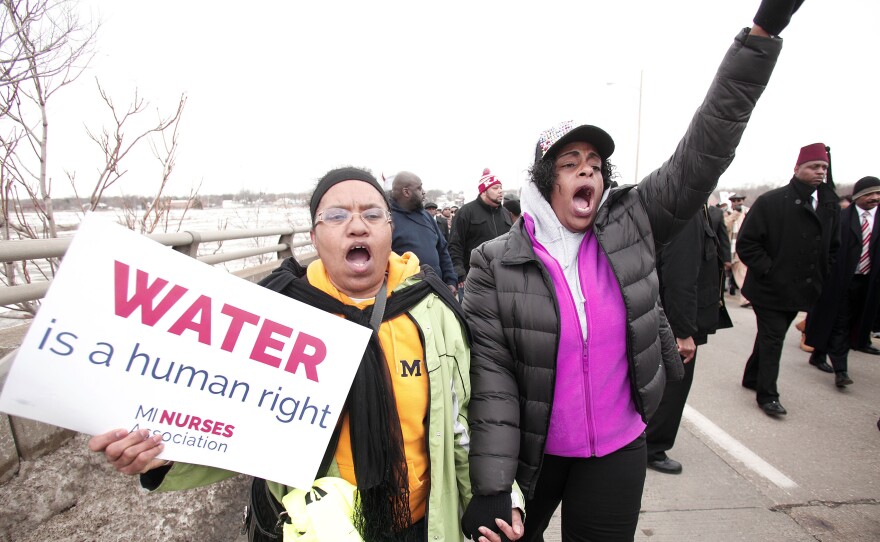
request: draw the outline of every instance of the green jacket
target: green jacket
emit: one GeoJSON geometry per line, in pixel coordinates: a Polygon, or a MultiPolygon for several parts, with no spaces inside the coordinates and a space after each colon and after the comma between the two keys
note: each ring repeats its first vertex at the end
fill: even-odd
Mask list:
{"type": "MultiPolygon", "coordinates": [[[[430,396],[427,433],[430,462],[430,488],[426,515],[429,541],[461,540],[460,513],[467,505],[471,497],[468,465],[469,439],[467,409],[470,396],[470,351],[465,330],[454,314],[437,295],[432,293],[416,304],[408,313],[420,332],[428,371],[430,396]]],[[[181,490],[207,485],[232,477],[239,473],[211,467],[175,462],[157,485],[141,482],[145,487],[159,491],[181,490]]],[[[279,483],[269,482],[269,489],[279,501],[291,489],[279,483]]],[[[418,281],[418,276],[408,278],[397,290],[408,287],[418,281]]],[[[327,476],[340,476],[334,460],[328,472],[327,476]]]]}

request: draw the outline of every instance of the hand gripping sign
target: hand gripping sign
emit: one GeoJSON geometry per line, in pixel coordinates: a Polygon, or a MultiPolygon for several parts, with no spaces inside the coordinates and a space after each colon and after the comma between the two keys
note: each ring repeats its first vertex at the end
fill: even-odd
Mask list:
{"type": "Polygon", "coordinates": [[[162,436],[165,446],[162,458],[223,468],[299,487],[311,486],[372,331],[206,265],[91,214],[82,223],[16,357],[0,396],[1,411],[90,434],[99,434],[120,426],[162,436]]]}

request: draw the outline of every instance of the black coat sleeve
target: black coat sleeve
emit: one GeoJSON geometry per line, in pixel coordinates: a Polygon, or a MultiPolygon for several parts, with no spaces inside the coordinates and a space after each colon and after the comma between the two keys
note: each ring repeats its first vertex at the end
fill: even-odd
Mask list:
{"type": "Polygon", "coordinates": [[[520,446],[520,395],[513,356],[503,328],[494,268],[484,250],[485,245],[474,251],[463,304],[473,336],[473,347],[471,351],[471,398],[469,408],[469,422],[472,442],[469,460],[473,495],[491,495],[510,492],[517,471],[520,446]]]}
{"type": "Polygon", "coordinates": [[[769,272],[773,265],[773,261],[766,248],[768,235],[768,224],[770,223],[768,215],[769,207],[765,199],[759,197],[746,215],[737,236],[736,249],[739,258],[748,268],[750,272],[762,276],[769,272]]]}
{"type": "Polygon", "coordinates": [[[743,29],[734,41],[721,64],[703,102],[697,110],[685,134],[668,160],[639,183],[638,192],[647,209],[655,241],[659,246],[671,242],[676,233],[699,209],[715,188],[719,178],[733,160],[735,152],[755,105],[769,80],[782,46],[782,39],[750,35],[748,29],[743,29]]]}

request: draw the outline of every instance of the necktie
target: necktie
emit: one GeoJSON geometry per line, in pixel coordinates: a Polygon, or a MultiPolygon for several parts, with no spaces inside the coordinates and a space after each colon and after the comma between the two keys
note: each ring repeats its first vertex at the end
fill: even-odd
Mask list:
{"type": "Polygon", "coordinates": [[[861,254],[857,268],[857,274],[868,274],[870,271],[869,244],[870,246],[871,233],[869,226],[868,217],[870,213],[865,210],[862,214],[861,230],[862,238],[862,247],[861,254]]]}
{"type": "Polygon", "coordinates": [[[815,211],[817,208],[818,201],[817,196],[815,192],[811,195],[811,201],[812,207],[815,211]]]}

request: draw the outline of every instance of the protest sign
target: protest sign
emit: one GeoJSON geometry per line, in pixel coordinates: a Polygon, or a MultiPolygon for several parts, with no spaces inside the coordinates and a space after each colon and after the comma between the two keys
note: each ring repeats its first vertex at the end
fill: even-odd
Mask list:
{"type": "Polygon", "coordinates": [[[372,330],[291,299],[204,264],[99,217],[88,215],[79,229],[17,355],[0,396],[0,411],[90,434],[99,434],[115,428],[144,429],[162,436],[165,446],[162,458],[223,468],[299,487],[311,486],[372,330]]]}

